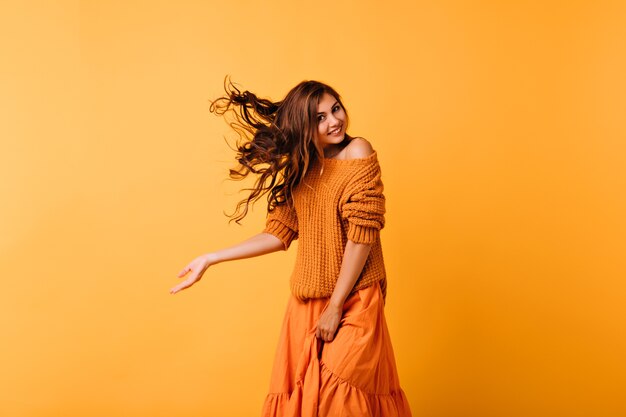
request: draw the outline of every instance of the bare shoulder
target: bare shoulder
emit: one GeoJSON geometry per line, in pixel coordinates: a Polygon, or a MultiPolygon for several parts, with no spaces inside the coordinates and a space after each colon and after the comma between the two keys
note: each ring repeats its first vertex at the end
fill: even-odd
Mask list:
{"type": "Polygon", "coordinates": [[[356,159],[365,158],[372,154],[375,151],[369,141],[364,138],[360,137],[354,137],[346,147],[346,159],[356,159]]]}

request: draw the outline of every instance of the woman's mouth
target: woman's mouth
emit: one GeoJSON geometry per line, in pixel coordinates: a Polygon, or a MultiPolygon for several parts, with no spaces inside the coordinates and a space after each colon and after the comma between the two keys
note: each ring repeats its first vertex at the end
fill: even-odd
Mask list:
{"type": "Polygon", "coordinates": [[[341,131],[342,127],[339,127],[334,130],[330,132],[329,131],[329,135],[334,135],[334,136],[338,135],[341,131]]]}

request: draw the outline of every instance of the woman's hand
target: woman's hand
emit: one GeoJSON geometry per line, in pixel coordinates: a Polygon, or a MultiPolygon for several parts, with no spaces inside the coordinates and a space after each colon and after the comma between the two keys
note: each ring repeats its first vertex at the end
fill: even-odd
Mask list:
{"type": "Polygon", "coordinates": [[[180,271],[177,277],[181,278],[191,271],[191,275],[187,279],[174,287],[170,289],[170,294],[174,294],[181,290],[189,287],[201,279],[202,276],[209,266],[215,263],[215,261],[212,253],[202,255],[196,258],[187,265],[184,269],[180,271]]]}
{"type": "Polygon", "coordinates": [[[329,342],[333,340],[340,322],[343,308],[330,304],[329,304],[320,317],[317,323],[316,337],[320,338],[326,342],[329,342]]]}

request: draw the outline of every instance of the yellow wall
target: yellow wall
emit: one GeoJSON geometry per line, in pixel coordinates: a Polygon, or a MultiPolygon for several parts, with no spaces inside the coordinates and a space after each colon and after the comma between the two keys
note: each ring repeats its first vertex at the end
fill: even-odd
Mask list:
{"type": "Polygon", "coordinates": [[[389,295],[386,311],[402,384],[416,417],[626,416],[625,302],[626,116],[626,7],[624,2],[464,1],[429,2],[151,1],[14,2],[0,5],[0,135],[1,141],[0,270],[3,280],[0,296],[0,416],[259,416],[288,293],[287,283],[296,250],[214,266],[197,285],[172,297],[168,292],[178,271],[195,256],[241,241],[263,229],[265,208],[261,203],[241,227],[227,222],[244,184],[224,180],[235,161],[222,136],[235,137],[223,120],[208,113],[208,100],[220,94],[226,73],[244,88],[277,100],[304,78],[331,83],[342,95],[352,120],[350,134],[367,137],[379,152],[388,202],[387,225],[382,235],[389,278],[389,295]]]}

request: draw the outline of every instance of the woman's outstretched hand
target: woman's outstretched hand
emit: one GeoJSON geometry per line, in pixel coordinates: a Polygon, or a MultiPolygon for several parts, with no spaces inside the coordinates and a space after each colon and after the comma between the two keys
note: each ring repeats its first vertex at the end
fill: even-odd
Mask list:
{"type": "Polygon", "coordinates": [[[320,338],[326,342],[329,342],[333,340],[340,322],[343,312],[343,308],[329,304],[321,315],[317,323],[316,337],[320,338]]]}
{"type": "Polygon", "coordinates": [[[196,258],[192,261],[182,270],[178,273],[177,277],[181,278],[190,272],[189,277],[179,284],[170,289],[170,294],[174,294],[181,290],[189,287],[201,279],[202,276],[208,267],[214,263],[213,257],[211,253],[203,255],[196,258]]]}

